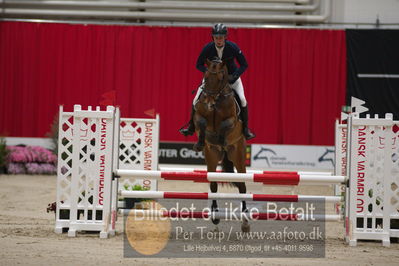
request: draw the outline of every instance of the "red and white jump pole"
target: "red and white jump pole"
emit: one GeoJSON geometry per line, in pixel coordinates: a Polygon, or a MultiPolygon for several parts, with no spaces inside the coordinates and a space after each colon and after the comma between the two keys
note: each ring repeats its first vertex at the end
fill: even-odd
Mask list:
{"type": "MultiPolygon", "coordinates": [[[[248,170],[245,172],[249,173],[264,174],[288,174],[309,175],[326,176],[330,176],[333,174],[330,172],[323,172],[303,171],[273,171],[253,170],[248,170]]],[[[183,172],[207,172],[207,170],[203,169],[188,168],[178,167],[160,167],[161,172],[162,171],[171,171],[176,172],[174,171],[183,172]]],[[[222,172],[222,171],[218,169],[217,172],[222,172]]]]}
{"type": "Polygon", "coordinates": [[[330,202],[334,203],[341,202],[342,197],[338,196],[324,196],[302,195],[284,195],[262,194],[251,194],[229,193],[213,193],[177,192],[149,191],[129,191],[121,190],[118,195],[128,198],[135,198],[158,199],[183,199],[206,200],[212,199],[213,200],[221,199],[230,200],[240,200],[257,201],[280,202],[330,202]]]}
{"type": "Polygon", "coordinates": [[[205,183],[210,182],[257,182],[269,185],[296,185],[305,184],[309,185],[312,184],[322,185],[342,183],[346,181],[345,176],[332,176],[302,175],[291,173],[282,173],[284,174],[276,173],[271,174],[269,173],[265,174],[249,173],[237,173],[203,172],[173,172],[159,171],[137,170],[131,170],[117,169],[115,173],[118,176],[142,178],[153,178],[159,180],[175,180],[199,182],[205,183]]]}
{"type": "Polygon", "coordinates": [[[141,210],[134,209],[130,210],[124,210],[125,215],[136,217],[136,219],[155,219],[159,217],[180,218],[209,219],[234,220],[240,220],[244,219],[251,220],[274,220],[297,221],[338,221],[342,219],[342,216],[340,215],[300,214],[283,213],[271,212],[266,213],[250,212],[212,212],[190,211],[180,211],[146,210],[141,210]]]}

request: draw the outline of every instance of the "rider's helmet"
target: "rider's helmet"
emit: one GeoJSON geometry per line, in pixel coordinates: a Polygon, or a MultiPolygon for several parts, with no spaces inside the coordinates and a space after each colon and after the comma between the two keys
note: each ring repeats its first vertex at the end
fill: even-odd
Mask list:
{"type": "Polygon", "coordinates": [[[212,29],[212,36],[227,36],[228,31],[226,26],[224,24],[220,23],[216,24],[215,24],[212,29]]]}

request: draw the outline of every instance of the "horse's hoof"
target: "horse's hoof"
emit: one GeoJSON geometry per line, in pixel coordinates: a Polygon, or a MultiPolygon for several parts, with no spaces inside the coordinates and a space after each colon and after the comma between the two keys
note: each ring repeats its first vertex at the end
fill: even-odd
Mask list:
{"type": "Polygon", "coordinates": [[[220,231],[217,225],[216,225],[214,229],[215,230],[210,231],[216,233],[217,233],[221,232],[220,231]]]}
{"type": "Polygon", "coordinates": [[[204,145],[203,144],[195,143],[193,147],[194,151],[198,152],[203,151],[204,147],[204,145]]]}
{"type": "Polygon", "coordinates": [[[212,223],[215,225],[219,224],[220,223],[220,219],[212,219],[212,223]]]}
{"type": "Polygon", "coordinates": [[[250,225],[247,223],[243,223],[241,226],[241,228],[242,232],[246,233],[250,232],[250,225]]]}

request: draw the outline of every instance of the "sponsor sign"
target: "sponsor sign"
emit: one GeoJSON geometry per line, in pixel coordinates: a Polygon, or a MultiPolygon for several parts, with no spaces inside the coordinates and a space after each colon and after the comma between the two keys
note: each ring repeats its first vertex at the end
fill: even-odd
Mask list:
{"type": "Polygon", "coordinates": [[[282,145],[252,144],[252,158],[251,163],[252,167],[262,169],[302,169],[325,170],[334,170],[335,146],[313,146],[291,145],[282,145]]]}
{"type": "MultiPolygon", "coordinates": [[[[180,143],[164,142],[160,142],[159,153],[159,164],[177,164],[200,165],[205,165],[205,158],[202,152],[197,152],[193,150],[194,143],[180,143]]],[[[246,149],[246,165],[249,166],[251,165],[251,145],[248,145],[246,149]]]]}
{"type": "Polygon", "coordinates": [[[204,156],[202,152],[197,152],[193,150],[193,143],[178,143],[164,142],[160,142],[159,153],[159,164],[193,164],[204,165],[205,163],[204,156]]]}

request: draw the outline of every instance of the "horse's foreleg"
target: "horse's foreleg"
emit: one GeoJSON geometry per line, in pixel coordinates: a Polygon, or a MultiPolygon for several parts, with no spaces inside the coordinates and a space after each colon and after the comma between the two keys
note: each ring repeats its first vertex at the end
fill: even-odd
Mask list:
{"type": "Polygon", "coordinates": [[[196,144],[195,143],[193,149],[196,151],[202,151],[205,145],[205,134],[207,124],[207,120],[206,119],[202,117],[198,117],[195,121],[196,127],[198,130],[197,135],[198,133],[198,140],[196,144]]]}
{"type": "Polygon", "coordinates": [[[229,119],[224,120],[220,123],[219,132],[219,142],[221,145],[225,145],[226,143],[226,137],[228,130],[229,130],[233,127],[234,123],[234,119],[233,118],[229,118],[229,119]]]}
{"type": "MultiPolygon", "coordinates": [[[[204,153],[207,166],[207,171],[210,172],[216,172],[217,166],[221,156],[221,152],[214,146],[206,146],[204,150],[204,153]]],[[[218,186],[217,182],[210,182],[210,191],[215,194],[218,190],[218,186]]],[[[211,212],[218,212],[218,208],[217,201],[212,199],[211,212]]],[[[217,225],[220,221],[220,219],[212,219],[213,224],[217,225]]]]}
{"type": "MultiPolygon", "coordinates": [[[[207,164],[207,171],[210,172],[216,172],[217,165],[218,163],[218,159],[213,152],[213,154],[209,154],[212,153],[207,150],[209,149],[205,149],[206,158],[207,164]]],[[[218,190],[218,186],[217,182],[210,182],[210,190],[212,193],[216,193],[218,190]]],[[[214,211],[218,209],[217,201],[216,200],[212,200],[211,210],[214,211]]]]}

